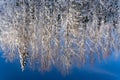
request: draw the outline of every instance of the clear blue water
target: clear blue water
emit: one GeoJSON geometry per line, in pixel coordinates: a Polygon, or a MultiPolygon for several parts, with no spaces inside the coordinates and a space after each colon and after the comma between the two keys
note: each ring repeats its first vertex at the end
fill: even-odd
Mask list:
{"type": "MultiPolygon", "coordinates": [[[[87,66],[80,68],[82,69],[77,69],[77,68],[72,70],[70,74],[65,76],[61,75],[62,74],[58,71],[54,69],[52,71],[44,73],[41,73],[37,71],[33,71],[28,69],[23,72],[22,72],[20,68],[20,63],[19,65],[18,61],[11,63],[6,63],[4,59],[1,56],[0,59],[0,80],[120,80],[120,57],[117,58],[117,59],[113,56],[115,55],[111,55],[111,56],[104,61],[103,61],[100,63],[96,63],[92,66],[88,65],[87,66]]],[[[0,52],[1,55],[3,53],[1,52],[0,52]]]]}

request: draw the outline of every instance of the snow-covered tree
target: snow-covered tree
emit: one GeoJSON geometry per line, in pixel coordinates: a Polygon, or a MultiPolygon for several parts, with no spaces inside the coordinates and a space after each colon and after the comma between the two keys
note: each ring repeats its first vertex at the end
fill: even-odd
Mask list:
{"type": "Polygon", "coordinates": [[[76,66],[81,67],[79,66],[83,65],[88,62],[89,63],[94,63],[96,59],[100,60],[105,58],[111,54],[114,50],[116,52],[115,56],[118,52],[119,54],[120,46],[120,1],[118,0],[0,0],[0,45],[3,51],[4,51],[3,56],[10,61],[12,61],[15,59],[19,59],[20,61],[22,70],[24,70],[26,64],[27,64],[32,68],[34,68],[42,71],[46,71],[50,70],[52,66],[54,66],[61,70],[59,71],[67,72],[73,67],[71,66],[76,66]]]}

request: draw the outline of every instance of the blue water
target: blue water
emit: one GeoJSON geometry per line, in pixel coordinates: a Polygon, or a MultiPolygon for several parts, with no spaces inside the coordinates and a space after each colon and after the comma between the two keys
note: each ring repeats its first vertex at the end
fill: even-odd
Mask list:
{"type": "MultiPolygon", "coordinates": [[[[65,76],[61,75],[60,72],[54,69],[52,71],[44,73],[41,73],[37,71],[33,71],[28,69],[23,72],[22,72],[20,68],[20,63],[19,65],[18,61],[11,63],[6,63],[4,59],[0,57],[0,80],[120,80],[120,57],[117,58],[117,59],[113,56],[115,55],[112,55],[104,61],[101,61],[101,63],[96,63],[92,66],[88,65],[79,69],[76,68],[72,70],[70,74],[65,76]]],[[[3,53],[1,52],[0,52],[1,55],[3,53]]]]}

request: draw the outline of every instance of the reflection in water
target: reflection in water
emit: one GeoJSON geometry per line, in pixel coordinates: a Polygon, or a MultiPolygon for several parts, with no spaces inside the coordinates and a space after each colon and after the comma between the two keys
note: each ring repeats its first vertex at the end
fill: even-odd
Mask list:
{"type": "Polygon", "coordinates": [[[24,72],[21,71],[20,66],[18,62],[14,62],[13,64],[9,63],[4,63],[6,62],[2,59],[4,58],[0,58],[0,80],[10,80],[8,79],[13,80],[40,80],[38,79],[43,80],[97,80],[95,79],[100,80],[119,80],[120,72],[120,56],[118,60],[115,60],[112,55],[112,57],[110,56],[106,61],[106,62],[105,64],[103,60],[100,65],[99,63],[94,64],[94,66],[87,65],[86,67],[83,67],[79,69],[74,68],[71,73],[66,75],[67,76],[62,76],[56,69],[52,69],[52,71],[44,73],[44,74],[39,73],[41,72],[35,71],[31,71],[27,69],[24,70],[24,72]]]}
{"type": "Polygon", "coordinates": [[[119,0],[64,0],[1,0],[0,3],[0,41],[1,47],[4,52],[3,56],[10,61],[12,61],[16,58],[20,60],[22,70],[24,70],[25,66],[25,65],[29,65],[31,68],[36,69],[43,71],[48,71],[50,70],[52,66],[57,67],[60,71],[64,73],[69,71],[72,67],[80,67],[85,64],[90,63],[95,63],[95,60],[100,60],[107,57],[108,56],[114,51],[118,54],[120,47],[120,19],[119,0]]]}

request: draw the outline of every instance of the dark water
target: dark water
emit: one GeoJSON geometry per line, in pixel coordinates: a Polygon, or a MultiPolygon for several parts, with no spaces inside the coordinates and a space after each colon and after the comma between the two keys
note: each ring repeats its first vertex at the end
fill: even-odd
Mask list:
{"type": "MultiPolygon", "coordinates": [[[[52,71],[44,73],[44,74],[37,71],[25,70],[23,73],[20,68],[20,64],[17,62],[19,61],[17,61],[13,63],[6,63],[4,59],[0,57],[0,80],[120,80],[120,57],[116,58],[115,58],[113,54],[111,57],[110,55],[110,57],[105,60],[107,61],[102,61],[101,63],[97,63],[93,66],[88,65],[88,66],[83,67],[80,69],[73,69],[71,72],[71,74],[64,76],[60,74],[61,73],[54,69],[52,71]]],[[[1,55],[3,53],[1,52],[0,52],[1,55]]]]}

